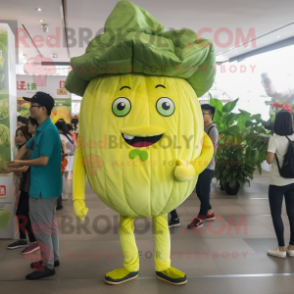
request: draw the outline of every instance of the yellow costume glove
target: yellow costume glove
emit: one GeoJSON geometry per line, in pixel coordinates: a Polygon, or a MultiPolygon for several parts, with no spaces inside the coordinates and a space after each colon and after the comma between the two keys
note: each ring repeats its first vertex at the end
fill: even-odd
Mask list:
{"type": "Polygon", "coordinates": [[[209,164],[213,156],[214,150],[214,148],[211,140],[209,136],[205,133],[204,132],[204,137],[201,154],[200,155],[197,159],[190,164],[180,159],[177,160],[177,165],[174,171],[174,175],[177,180],[183,182],[192,180],[195,176],[200,174],[209,164]]]}
{"type": "Polygon", "coordinates": [[[174,171],[174,175],[177,180],[183,182],[192,180],[196,175],[196,173],[194,167],[190,164],[180,159],[179,158],[176,162],[177,165],[174,171]]]}
{"type": "Polygon", "coordinates": [[[214,147],[212,142],[209,136],[204,132],[204,137],[203,141],[201,154],[196,160],[191,163],[193,166],[195,170],[197,175],[198,175],[204,171],[211,161],[214,153],[214,147]]]}
{"type": "Polygon", "coordinates": [[[74,164],[73,169],[73,201],[74,211],[76,215],[79,219],[84,220],[88,210],[85,203],[85,190],[86,176],[86,172],[85,167],[83,161],[82,146],[78,141],[77,148],[75,154],[74,164]]]}
{"type": "Polygon", "coordinates": [[[85,217],[89,209],[87,208],[84,200],[77,199],[76,201],[75,199],[73,203],[75,215],[81,220],[85,220],[85,217]]]}

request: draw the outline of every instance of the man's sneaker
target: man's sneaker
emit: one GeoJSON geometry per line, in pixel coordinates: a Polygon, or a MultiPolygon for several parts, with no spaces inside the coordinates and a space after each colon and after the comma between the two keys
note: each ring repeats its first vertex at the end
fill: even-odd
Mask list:
{"type": "Polygon", "coordinates": [[[197,218],[194,218],[192,221],[187,227],[189,229],[197,228],[197,229],[203,226],[203,221],[201,221],[197,218]]]}
{"type": "Polygon", "coordinates": [[[180,222],[179,218],[177,219],[171,218],[168,224],[169,228],[173,227],[180,226],[180,222]]]}
{"type": "Polygon", "coordinates": [[[36,243],[33,243],[29,244],[23,251],[22,249],[22,254],[24,255],[29,254],[40,249],[40,246],[36,243]]]}
{"type": "Polygon", "coordinates": [[[62,194],[62,200],[68,200],[68,195],[62,194]]]}
{"type": "MultiPolygon", "coordinates": [[[[30,264],[31,268],[38,269],[36,268],[44,267],[43,263],[40,259],[40,261],[33,262],[30,264]]],[[[58,267],[60,264],[59,260],[55,261],[54,262],[54,267],[58,267]]]]}
{"type": "Polygon", "coordinates": [[[44,268],[40,268],[38,269],[37,269],[30,274],[26,275],[26,279],[29,280],[35,280],[43,278],[54,275],[55,274],[55,270],[53,269],[44,268]]]}
{"type": "Polygon", "coordinates": [[[19,248],[23,247],[27,247],[28,244],[26,240],[19,240],[7,246],[7,249],[11,249],[10,250],[19,248]]]}
{"type": "Polygon", "coordinates": [[[212,221],[216,219],[215,216],[215,214],[213,213],[209,214],[207,214],[206,219],[203,221],[212,221]]]}

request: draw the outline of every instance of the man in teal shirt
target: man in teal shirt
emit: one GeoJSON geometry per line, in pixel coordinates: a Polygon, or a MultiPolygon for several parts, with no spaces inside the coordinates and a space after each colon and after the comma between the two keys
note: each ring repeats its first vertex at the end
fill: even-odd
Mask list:
{"type": "Polygon", "coordinates": [[[56,220],[56,210],[57,198],[61,195],[62,191],[61,158],[61,142],[59,133],[57,129],[50,119],[50,115],[54,105],[54,100],[49,94],[42,92],[38,92],[31,98],[22,97],[27,101],[31,102],[30,113],[31,111],[31,117],[36,119],[39,125],[33,138],[28,141],[20,150],[15,160],[9,165],[12,167],[31,166],[31,180],[29,194],[30,198],[29,203],[30,217],[32,226],[35,230],[35,235],[41,249],[42,260],[31,264],[35,271],[27,275],[25,279],[35,280],[56,274],[54,268],[59,265],[59,239],[58,228],[56,220]],[[27,149],[33,149],[32,160],[19,160],[25,153],[27,149]]]}

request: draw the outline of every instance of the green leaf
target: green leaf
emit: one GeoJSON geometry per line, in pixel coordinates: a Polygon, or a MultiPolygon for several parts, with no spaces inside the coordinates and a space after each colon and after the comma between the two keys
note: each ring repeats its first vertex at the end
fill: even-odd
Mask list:
{"type": "Polygon", "coordinates": [[[238,98],[234,100],[225,104],[223,107],[223,112],[231,112],[235,107],[239,99],[240,98],[238,98]]]}
{"type": "Polygon", "coordinates": [[[250,121],[246,121],[245,124],[246,127],[249,127],[254,125],[256,123],[254,123],[250,121]]]}
{"type": "Polygon", "coordinates": [[[251,119],[254,120],[259,121],[257,122],[262,121],[261,116],[261,114],[254,114],[256,115],[252,115],[251,119]]]}
{"type": "Polygon", "coordinates": [[[213,118],[213,122],[217,124],[217,126],[222,118],[222,112],[218,110],[216,110],[213,118]]]}
{"type": "Polygon", "coordinates": [[[251,117],[251,114],[249,112],[239,109],[238,109],[241,114],[251,117]]]}
{"type": "Polygon", "coordinates": [[[221,113],[223,110],[223,105],[221,101],[217,99],[211,98],[209,101],[210,105],[214,106],[216,110],[220,111],[221,113]]]}
{"type": "Polygon", "coordinates": [[[239,134],[240,132],[240,130],[238,126],[236,125],[232,125],[234,126],[231,126],[222,132],[222,134],[226,135],[230,135],[235,136],[239,134]]]}
{"type": "Polygon", "coordinates": [[[225,126],[228,127],[236,121],[238,117],[238,114],[234,113],[227,113],[229,114],[224,114],[222,118],[223,122],[227,125],[225,126]]]}

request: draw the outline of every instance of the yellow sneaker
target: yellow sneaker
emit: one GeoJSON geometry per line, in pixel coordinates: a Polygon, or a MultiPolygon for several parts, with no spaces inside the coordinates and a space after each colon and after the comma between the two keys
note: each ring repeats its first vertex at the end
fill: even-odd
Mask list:
{"type": "Polygon", "coordinates": [[[116,285],[124,283],[137,278],[139,272],[130,272],[128,271],[124,268],[119,268],[121,269],[117,269],[110,272],[105,275],[105,283],[113,285],[116,285]]]}
{"type": "Polygon", "coordinates": [[[182,285],[187,283],[187,279],[186,274],[177,269],[172,267],[169,267],[169,268],[163,271],[159,272],[157,270],[156,274],[157,278],[169,283],[176,285],[182,285]]]}

